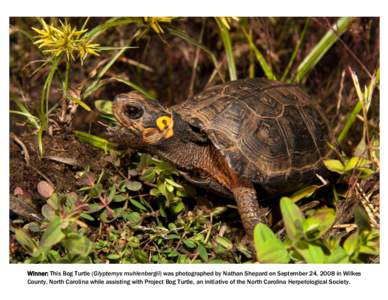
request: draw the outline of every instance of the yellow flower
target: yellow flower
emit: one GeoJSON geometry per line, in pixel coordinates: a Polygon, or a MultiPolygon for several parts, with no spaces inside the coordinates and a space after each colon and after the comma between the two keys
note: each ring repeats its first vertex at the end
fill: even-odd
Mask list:
{"type": "Polygon", "coordinates": [[[67,19],[63,22],[59,19],[59,25],[49,24],[46,23],[43,18],[38,18],[42,28],[39,29],[34,27],[31,28],[38,34],[33,38],[37,39],[34,43],[41,49],[43,53],[51,57],[57,57],[65,55],[67,60],[75,60],[75,55],[77,53],[82,63],[88,54],[95,55],[99,55],[99,44],[92,44],[84,35],[87,31],[87,29],[76,30],[77,28],[71,26],[67,19]]]}
{"type": "Polygon", "coordinates": [[[239,21],[239,18],[237,17],[217,17],[220,22],[229,30],[230,30],[230,25],[234,19],[234,21],[239,21]]]}
{"type": "Polygon", "coordinates": [[[171,23],[173,17],[144,17],[144,21],[157,33],[159,34],[163,34],[164,32],[162,28],[159,23],[171,23]]]}

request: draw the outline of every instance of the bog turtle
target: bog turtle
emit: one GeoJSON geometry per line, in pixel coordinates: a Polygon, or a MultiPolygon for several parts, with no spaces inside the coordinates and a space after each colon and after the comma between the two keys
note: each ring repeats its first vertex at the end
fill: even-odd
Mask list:
{"type": "Polygon", "coordinates": [[[170,162],[186,175],[189,180],[219,193],[232,195],[237,203],[238,210],[245,230],[248,236],[252,236],[254,224],[266,222],[257,198],[257,191],[262,190],[269,194],[283,194],[292,192],[313,181],[318,173],[323,172],[322,161],[329,153],[327,143],[329,133],[327,121],[314,101],[298,86],[260,78],[254,79],[238,80],[211,87],[188,99],[184,103],[168,108],[163,107],[158,101],[148,99],[138,92],[116,95],[113,104],[113,113],[121,125],[119,129],[120,143],[136,149],[146,151],[170,162]]]}

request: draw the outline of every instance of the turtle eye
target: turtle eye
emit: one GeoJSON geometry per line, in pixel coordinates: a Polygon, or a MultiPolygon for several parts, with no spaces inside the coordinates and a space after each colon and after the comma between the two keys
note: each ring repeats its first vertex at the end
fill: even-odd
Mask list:
{"type": "Polygon", "coordinates": [[[130,119],[138,119],[142,116],[144,112],[143,108],[142,108],[138,106],[131,105],[127,105],[125,109],[125,115],[130,119]]]}

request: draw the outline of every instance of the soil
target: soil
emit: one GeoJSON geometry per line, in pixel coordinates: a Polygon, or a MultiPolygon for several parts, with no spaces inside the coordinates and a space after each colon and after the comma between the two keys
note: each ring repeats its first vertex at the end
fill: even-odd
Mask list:
{"type": "Polygon", "coordinates": [[[12,194],[16,188],[20,188],[24,191],[30,192],[33,198],[39,198],[37,190],[37,186],[40,181],[44,180],[52,183],[55,189],[60,192],[67,192],[74,191],[78,186],[78,182],[76,176],[76,172],[85,169],[85,167],[90,166],[92,170],[98,171],[102,169],[103,165],[101,158],[102,152],[92,147],[87,144],[81,143],[71,134],[62,133],[58,135],[44,135],[43,142],[45,153],[43,158],[39,158],[38,153],[37,140],[35,136],[28,132],[16,137],[19,142],[16,142],[11,133],[10,142],[10,193],[12,194]],[[27,151],[28,159],[21,144],[22,143],[27,151]]]}

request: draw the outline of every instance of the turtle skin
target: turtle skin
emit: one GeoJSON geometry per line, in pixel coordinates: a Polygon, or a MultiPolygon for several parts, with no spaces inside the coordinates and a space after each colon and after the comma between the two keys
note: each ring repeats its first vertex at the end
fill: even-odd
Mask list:
{"type": "Polygon", "coordinates": [[[299,86],[276,81],[259,78],[253,79],[237,80],[208,88],[174,108],[185,121],[204,132],[225,158],[229,166],[240,178],[259,186],[270,194],[284,194],[295,190],[307,184],[316,178],[315,174],[324,172],[322,161],[329,155],[329,149],[327,145],[329,138],[329,127],[327,121],[316,103],[299,86]]]}

